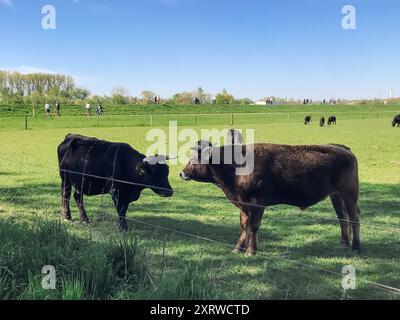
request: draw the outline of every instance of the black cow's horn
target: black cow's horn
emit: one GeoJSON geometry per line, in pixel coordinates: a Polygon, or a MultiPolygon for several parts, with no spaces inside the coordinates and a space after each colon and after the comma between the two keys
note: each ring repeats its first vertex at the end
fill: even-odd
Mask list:
{"type": "Polygon", "coordinates": [[[165,164],[168,159],[168,156],[160,155],[156,155],[158,156],[150,156],[143,159],[144,164],[145,163],[148,163],[152,165],[159,164],[165,164]]]}

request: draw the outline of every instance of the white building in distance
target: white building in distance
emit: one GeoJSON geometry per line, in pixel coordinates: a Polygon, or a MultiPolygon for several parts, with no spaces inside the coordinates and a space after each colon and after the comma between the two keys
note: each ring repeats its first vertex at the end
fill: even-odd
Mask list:
{"type": "Polygon", "coordinates": [[[263,98],[265,99],[261,99],[255,102],[253,105],[264,106],[271,105],[274,101],[274,99],[272,98],[263,98]]]}

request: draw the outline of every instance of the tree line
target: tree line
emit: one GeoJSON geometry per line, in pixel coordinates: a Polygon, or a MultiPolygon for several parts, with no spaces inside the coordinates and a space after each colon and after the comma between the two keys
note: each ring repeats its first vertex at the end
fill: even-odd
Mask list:
{"type": "Polygon", "coordinates": [[[197,102],[201,104],[249,104],[253,102],[249,99],[237,99],[231,94],[224,89],[215,96],[206,92],[200,87],[196,90],[177,93],[171,97],[167,98],[159,98],[156,92],[149,90],[142,91],[139,97],[131,96],[126,88],[122,87],[117,87],[112,90],[111,95],[92,95],[88,89],[77,87],[74,80],[71,76],[59,74],[38,73],[24,74],[12,71],[4,71],[0,70],[0,104],[4,105],[25,104],[35,107],[48,101],[54,103],[57,99],[60,103],[74,105],[83,104],[88,102],[94,104],[112,104],[116,105],[133,104],[150,104],[154,103],[175,104],[192,104],[197,98],[197,102]]]}
{"type": "MultiPolygon", "coordinates": [[[[238,99],[224,89],[219,93],[215,95],[205,92],[200,86],[197,90],[180,92],[168,98],[160,98],[157,93],[151,90],[146,90],[142,91],[139,97],[131,96],[126,88],[122,87],[117,87],[112,90],[111,95],[94,95],[87,89],[76,86],[74,79],[71,76],[59,74],[38,73],[24,74],[12,71],[4,71],[0,70],[0,105],[6,106],[29,105],[35,110],[39,106],[44,105],[47,101],[52,104],[57,101],[64,105],[83,105],[87,103],[107,105],[148,104],[164,104],[187,105],[192,104],[196,101],[202,105],[213,104],[224,105],[243,104],[250,104],[254,102],[250,99],[238,99]]],[[[400,99],[377,99],[373,100],[338,100],[338,103],[347,104],[355,103],[360,104],[400,104],[400,99]]],[[[301,100],[287,99],[272,97],[274,101],[279,103],[302,104],[301,100]]]]}

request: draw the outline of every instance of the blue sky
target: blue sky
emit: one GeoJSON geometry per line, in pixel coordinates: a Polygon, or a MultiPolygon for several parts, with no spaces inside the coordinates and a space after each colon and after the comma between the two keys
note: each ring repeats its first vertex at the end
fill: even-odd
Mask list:
{"type": "Polygon", "coordinates": [[[256,99],[270,95],[299,98],[360,98],[387,97],[391,86],[395,96],[400,96],[400,1],[394,0],[162,0],[0,0],[0,31],[1,37],[0,68],[26,72],[44,70],[69,74],[76,78],[77,83],[98,94],[109,94],[115,86],[125,86],[132,95],[139,95],[142,90],[150,89],[165,97],[184,90],[193,90],[200,86],[209,92],[216,93],[225,88],[237,96],[256,99]],[[349,4],[357,8],[357,30],[347,31],[341,27],[342,7],[349,4]],[[42,7],[49,4],[54,5],[57,11],[57,30],[41,29],[42,7]]]}

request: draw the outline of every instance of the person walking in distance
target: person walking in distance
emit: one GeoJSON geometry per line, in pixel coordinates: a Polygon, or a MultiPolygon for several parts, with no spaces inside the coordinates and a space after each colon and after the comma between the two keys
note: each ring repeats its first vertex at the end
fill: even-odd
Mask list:
{"type": "Polygon", "coordinates": [[[85,107],[85,116],[86,116],[90,117],[91,115],[91,106],[89,102],[88,101],[85,107]]]}
{"type": "Polygon", "coordinates": [[[61,116],[60,111],[60,104],[58,100],[55,102],[55,115],[59,117],[61,116]]]}
{"type": "Polygon", "coordinates": [[[100,103],[97,105],[96,112],[97,116],[101,116],[103,113],[103,109],[101,104],[100,103]]]}
{"type": "Polygon", "coordinates": [[[45,109],[45,117],[51,117],[51,110],[50,105],[46,100],[45,109]]]}

